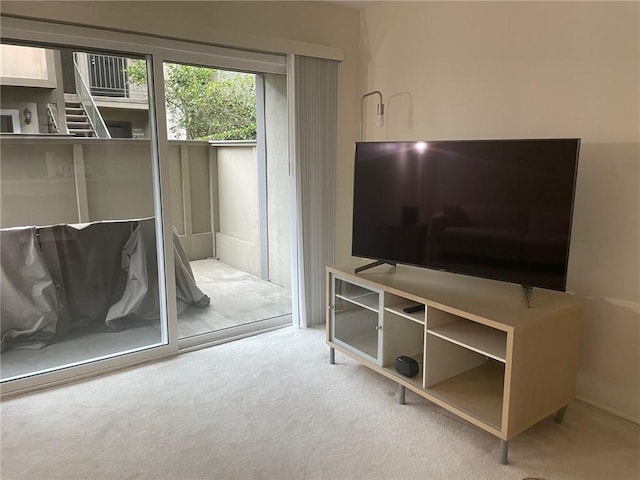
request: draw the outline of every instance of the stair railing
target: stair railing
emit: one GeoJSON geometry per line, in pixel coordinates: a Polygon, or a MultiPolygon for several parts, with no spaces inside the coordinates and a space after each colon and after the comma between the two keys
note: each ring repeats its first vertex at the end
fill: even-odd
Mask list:
{"type": "Polygon", "coordinates": [[[112,138],[101,115],[90,91],[80,72],[77,61],[77,56],[74,52],[74,72],[75,76],[76,90],[79,96],[88,118],[98,138],[112,138]]]}
{"type": "Polygon", "coordinates": [[[57,123],[56,116],[53,111],[52,107],[48,104],[46,108],[48,132],[56,134],[59,133],[59,129],[57,123]]]}

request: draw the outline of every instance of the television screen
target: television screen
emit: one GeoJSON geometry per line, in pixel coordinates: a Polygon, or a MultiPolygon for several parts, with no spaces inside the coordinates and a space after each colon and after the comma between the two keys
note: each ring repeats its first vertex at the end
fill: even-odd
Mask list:
{"type": "Polygon", "coordinates": [[[360,142],[356,144],[355,157],[352,255],[359,257],[425,267],[561,291],[565,291],[573,205],[580,139],[477,140],[412,142],[360,142]]]}

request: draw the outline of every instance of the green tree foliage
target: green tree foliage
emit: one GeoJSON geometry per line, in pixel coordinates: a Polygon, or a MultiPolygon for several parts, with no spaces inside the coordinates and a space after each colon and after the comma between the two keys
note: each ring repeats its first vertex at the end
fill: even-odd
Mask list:
{"type": "MultiPolygon", "coordinates": [[[[192,140],[239,140],[256,139],[255,75],[222,71],[210,68],[176,64],[165,64],[164,70],[165,78],[165,97],[167,112],[170,120],[169,126],[176,137],[192,140]]],[[[133,64],[127,70],[131,82],[135,84],[146,84],[146,63],[141,61],[133,64]]]]}

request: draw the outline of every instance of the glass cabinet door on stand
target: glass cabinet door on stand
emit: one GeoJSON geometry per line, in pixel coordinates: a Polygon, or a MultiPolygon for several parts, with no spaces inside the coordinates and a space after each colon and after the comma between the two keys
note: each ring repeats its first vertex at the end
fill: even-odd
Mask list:
{"type": "Polygon", "coordinates": [[[336,276],[332,276],[331,286],[333,303],[330,307],[331,313],[331,329],[330,333],[332,340],[357,353],[362,354],[376,364],[380,364],[381,354],[380,342],[382,326],[380,315],[382,294],[378,291],[356,284],[351,281],[347,282],[336,276]]]}

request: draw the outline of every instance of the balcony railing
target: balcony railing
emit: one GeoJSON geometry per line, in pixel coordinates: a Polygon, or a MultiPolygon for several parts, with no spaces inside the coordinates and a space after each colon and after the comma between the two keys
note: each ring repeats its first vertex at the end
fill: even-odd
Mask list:
{"type": "Polygon", "coordinates": [[[88,55],[89,79],[90,92],[94,95],[114,97],[128,97],[128,84],[126,72],[126,59],[122,57],[94,54],[88,55]]]}

